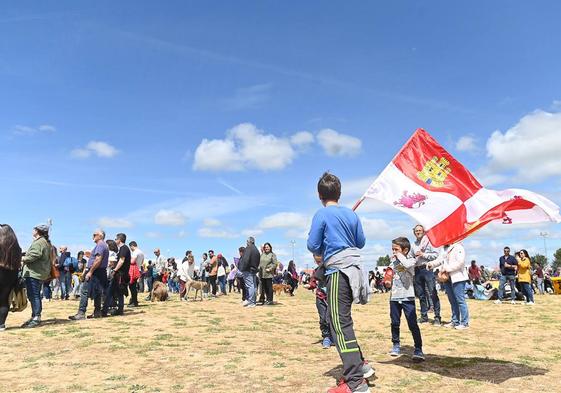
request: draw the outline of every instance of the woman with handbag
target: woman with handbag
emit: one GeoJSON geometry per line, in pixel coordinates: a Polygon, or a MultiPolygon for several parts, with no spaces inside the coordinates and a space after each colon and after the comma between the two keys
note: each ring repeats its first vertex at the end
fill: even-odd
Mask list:
{"type": "Polygon", "coordinates": [[[41,292],[41,288],[44,281],[56,277],[57,270],[53,262],[56,254],[53,254],[53,248],[49,239],[49,226],[45,225],[39,225],[33,228],[33,241],[25,255],[22,259],[23,269],[23,274],[26,284],[28,298],[31,304],[32,311],[32,315],[30,319],[21,326],[24,328],[33,328],[40,325],[42,308],[41,292]]]}
{"type": "Polygon", "coordinates": [[[460,330],[469,328],[469,313],[468,306],[465,299],[465,289],[466,283],[469,279],[465,262],[465,251],[462,243],[456,243],[444,246],[437,259],[427,264],[427,269],[432,269],[436,267],[440,267],[440,271],[437,278],[446,291],[450,304],[452,313],[451,322],[443,326],[460,330]]]}
{"type": "Polygon", "coordinates": [[[10,293],[16,286],[18,279],[18,272],[21,266],[22,251],[15,234],[12,228],[6,224],[0,224],[0,331],[5,331],[5,322],[9,311],[10,293]]]}

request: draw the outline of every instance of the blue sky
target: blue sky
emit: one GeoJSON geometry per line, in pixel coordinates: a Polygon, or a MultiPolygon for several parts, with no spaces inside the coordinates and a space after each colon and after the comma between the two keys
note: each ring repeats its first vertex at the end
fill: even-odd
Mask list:
{"type": "MultiPolygon", "coordinates": [[[[181,256],[188,248],[199,254],[211,247],[231,258],[250,232],[261,242],[270,241],[282,261],[291,257],[291,239],[299,266],[312,263],[304,247],[310,217],[319,206],[314,186],[322,172],[329,169],[343,180],[343,202],[352,205],[417,127],[426,128],[488,187],[499,189],[514,187],[531,189],[561,203],[561,91],[558,19],[561,9],[559,2],[478,2],[450,7],[448,2],[384,2],[355,3],[243,1],[239,2],[108,2],[83,3],[59,1],[5,4],[0,21],[0,144],[2,221],[14,225],[23,245],[29,244],[31,227],[52,217],[54,243],[70,245],[72,250],[91,246],[91,232],[101,225],[111,236],[123,230],[148,253],[157,246],[167,255],[181,256]]],[[[544,252],[539,232],[548,231],[548,252],[561,247],[559,225],[487,228],[465,241],[468,256],[493,266],[504,244],[544,252]]],[[[370,262],[389,251],[389,240],[395,235],[411,235],[412,221],[399,213],[370,202],[361,211],[368,238],[365,254],[370,262]]]]}

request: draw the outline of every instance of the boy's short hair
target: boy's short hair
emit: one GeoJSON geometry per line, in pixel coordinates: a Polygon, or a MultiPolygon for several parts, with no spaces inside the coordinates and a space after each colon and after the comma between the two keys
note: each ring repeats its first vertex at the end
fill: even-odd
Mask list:
{"type": "Polygon", "coordinates": [[[136,241],[131,241],[129,244],[130,247],[138,247],[138,246],[136,241]]]}
{"type": "Polygon", "coordinates": [[[392,244],[393,244],[397,245],[401,247],[402,251],[405,251],[407,248],[407,252],[411,250],[411,245],[409,240],[405,237],[399,237],[397,238],[392,240],[392,244]]]}
{"type": "Polygon", "coordinates": [[[323,201],[339,201],[341,194],[341,183],[338,177],[326,171],[321,177],[318,183],[317,187],[320,199],[323,201]]]}

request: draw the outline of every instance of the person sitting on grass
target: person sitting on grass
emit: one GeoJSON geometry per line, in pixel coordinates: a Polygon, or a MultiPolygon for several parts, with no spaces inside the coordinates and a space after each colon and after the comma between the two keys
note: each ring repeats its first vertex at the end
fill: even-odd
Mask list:
{"type": "Polygon", "coordinates": [[[391,329],[393,347],[389,355],[398,357],[401,353],[400,344],[400,324],[402,311],[403,311],[414,340],[414,352],[412,358],[415,360],[421,361],[425,359],[422,349],[422,339],[420,330],[417,321],[415,302],[414,278],[416,261],[414,255],[410,254],[411,249],[411,245],[408,239],[404,237],[398,237],[392,241],[392,249],[391,266],[395,273],[392,278],[392,286],[390,298],[390,307],[391,329]]]}

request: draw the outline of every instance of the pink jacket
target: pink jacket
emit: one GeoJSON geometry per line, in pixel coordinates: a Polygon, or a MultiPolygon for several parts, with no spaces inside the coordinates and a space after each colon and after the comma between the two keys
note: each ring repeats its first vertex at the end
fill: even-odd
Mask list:
{"type": "Polygon", "coordinates": [[[436,260],[430,262],[431,266],[434,268],[441,266],[440,270],[448,272],[453,283],[469,280],[467,269],[465,262],[465,251],[463,245],[460,243],[455,243],[446,249],[442,248],[439,255],[436,260]]]}

